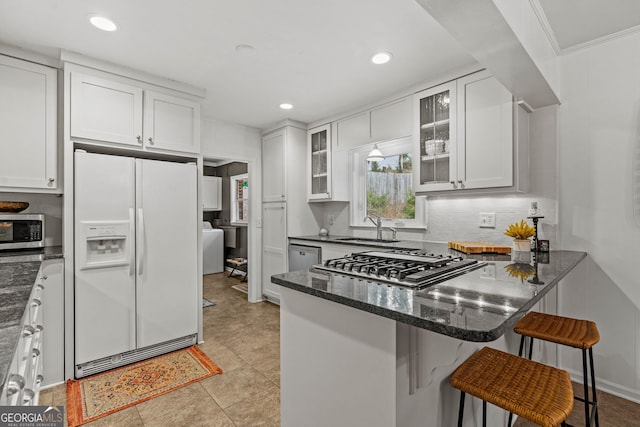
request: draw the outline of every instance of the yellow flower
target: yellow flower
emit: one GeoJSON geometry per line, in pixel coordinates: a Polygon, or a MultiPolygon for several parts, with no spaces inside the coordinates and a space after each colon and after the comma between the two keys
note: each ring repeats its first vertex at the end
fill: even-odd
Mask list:
{"type": "Polygon", "coordinates": [[[535,228],[531,226],[522,219],[519,223],[515,223],[510,225],[504,233],[506,235],[518,240],[522,240],[527,239],[535,235],[535,228]]]}

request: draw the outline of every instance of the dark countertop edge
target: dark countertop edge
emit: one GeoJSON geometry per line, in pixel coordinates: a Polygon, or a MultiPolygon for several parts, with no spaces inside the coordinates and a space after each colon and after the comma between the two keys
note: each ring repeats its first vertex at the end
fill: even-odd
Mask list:
{"type": "Polygon", "coordinates": [[[51,246],[42,248],[21,250],[0,251],[0,263],[32,262],[42,261],[50,259],[57,259],[64,258],[64,254],[62,246],[51,246]]]}
{"type": "Polygon", "coordinates": [[[536,295],[498,327],[491,330],[465,330],[422,319],[408,314],[395,311],[382,307],[358,301],[345,297],[328,293],[284,280],[276,275],[271,277],[271,282],[294,290],[344,305],[420,328],[466,341],[475,342],[489,342],[494,341],[501,337],[507,329],[513,325],[554,287],[588,255],[584,252],[572,251],[581,254],[579,258],[560,273],[536,295]]]}

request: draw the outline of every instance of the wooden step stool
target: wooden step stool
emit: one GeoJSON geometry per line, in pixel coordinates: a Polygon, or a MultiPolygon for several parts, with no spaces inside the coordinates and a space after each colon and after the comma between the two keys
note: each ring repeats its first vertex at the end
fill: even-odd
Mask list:
{"type": "Polygon", "coordinates": [[[598,410],[592,348],[600,339],[597,327],[594,322],[536,312],[531,311],[515,324],[514,331],[522,336],[520,344],[519,355],[523,353],[525,337],[530,337],[528,359],[532,358],[533,339],[535,338],[580,349],[582,349],[584,398],[575,397],[575,399],[585,403],[585,421],[587,426],[591,426],[595,419],[595,425],[599,426],[598,410]],[[592,391],[592,399],[589,398],[587,367],[587,351],[588,349],[592,391]],[[589,410],[589,405],[592,405],[592,411],[589,410]]]}
{"type": "MultiPolygon", "coordinates": [[[[231,258],[226,260],[226,262],[232,264],[233,268],[231,272],[229,273],[228,277],[232,277],[233,276],[235,271],[241,267],[247,265],[247,260],[243,258],[231,258]]],[[[248,277],[248,270],[241,280],[241,282],[243,282],[247,281],[248,277]]]]}
{"type": "Polygon", "coordinates": [[[458,420],[458,427],[462,426],[464,409],[465,393],[470,394],[483,400],[483,426],[486,426],[486,403],[488,402],[542,426],[547,427],[566,426],[565,422],[574,407],[573,391],[569,374],[563,370],[536,362],[488,347],[484,347],[474,354],[455,370],[450,380],[452,386],[461,391],[458,420]]]}

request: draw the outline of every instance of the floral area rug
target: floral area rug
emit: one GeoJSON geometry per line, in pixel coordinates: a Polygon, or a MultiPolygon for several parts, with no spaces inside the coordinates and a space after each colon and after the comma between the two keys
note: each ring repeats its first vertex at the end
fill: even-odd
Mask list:
{"type": "Polygon", "coordinates": [[[78,380],[69,380],[66,385],[67,397],[67,409],[69,426],[74,427],[105,416],[211,376],[222,373],[221,369],[212,361],[196,346],[176,351],[78,380]]]}

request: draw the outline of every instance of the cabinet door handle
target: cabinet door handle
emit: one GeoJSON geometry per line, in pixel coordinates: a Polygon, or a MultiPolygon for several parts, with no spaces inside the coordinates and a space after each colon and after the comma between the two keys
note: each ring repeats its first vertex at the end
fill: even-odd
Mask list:
{"type": "Polygon", "coordinates": [[[153,137],[149,137],[148,139],[149,143],[153,145],[154,143],[153,139],[151,138],[153,137]]]}
{"type": "Polygon", "coordinates": [[[465,188],[464,184],[462,180],[458,180],[458,181],[460,188],[465,188]]]}
{"type": "Polygon", "coordinates": [[[450,185],[451,183],[453,187],[455,189],[457,189],[457,185],[455,181],[450,181],[450,185]]]}
{"type": "Polygon", "coordinates": [[[136,138],[139,144],[142,144],[142,138],[139,134],[136,138]]]}
{"type": "Polygon", "coordinates": [[[43,275],[42,278],[43,280],[47,280],[48,278],[48,276],[47,275],[43,275]]]}
{"type": "Polygon", "coordinates": [[[48,181],[49,183],[53,183],[55,180],[55,178],[49,178],[48,181]]]}

